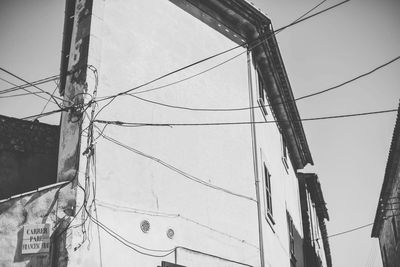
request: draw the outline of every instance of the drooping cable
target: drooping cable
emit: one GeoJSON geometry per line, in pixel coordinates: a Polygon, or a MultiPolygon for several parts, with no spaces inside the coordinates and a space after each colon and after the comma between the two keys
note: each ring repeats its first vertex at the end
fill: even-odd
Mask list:
{"type": "Polygon", "coordinates": [[[44,93],[49,95],[57,105],[60,108],[62,108],[60,104],[58,103],[56,99],[58,99],[62,101],[64,101],[64,99],[54,96],[35,85],[29,82],[17,75],[1,67],[0,66],[0,70],[1,70],[6,73],[26,83],[28,83],[35,88],[44,93]]]}
{"type": "Polygon", "coordinates": [[[206,181],[188,173],[162,160],[153,156],[147,154],[124,144],[106,135],[102,134],[102,137],[107,140],[132,152],[141,156],[152,160],[179,174],[195,182],[203,185],[210,188],[238,197],[255,202],[255,201],[256,200],[251,197],[240,194],[218,186],[212,184],[206,181]]]}
{"type": "MultiPolygon", "coordinates": [[[[185,66],[160,76],[142,84],[122,92],[109,96],[98,99],[97,102],[104,101],[110,99],[110,101],[101,108],[95,117],[97,118],[97,116],[119,96],[124,95],[160,80],[172,75],[176,73],[194,66],[211,59],[229,52],[236,49],[240,47],[246,46],[250,49],[254,49],[257,46],[262,44],[267,39],[272,37],[276,33],[281,31],[287,28],[309,19],[313,17],[328,11],[350,1],[351,0],[346,0],[337,4],[311,15],[297,20],[270,33],[263,35],[251,42],[242,44],[223,51],[208,57],[185,66]]],[[[233,57],[237,57],[247,51],[245,51],[233,57]]],[[[230,59],[226,60],[229,61],[230,59]]]]}
{"type": "MultiPolygon", "coordinates": [[[[247,107],[227,108],[198,108],[185,106],[173,105],[156,101],[141,97],[137,96],[137,94],[127,94],[130,96],[145,102],[153,104],[170,108],[177,109],[192,111],[218,112],[244,111],[245,110],[256,109],[260,107],[267,107],[279,105],[293,102],[297,102],[301,100],[325,93],[339,88],[344,86],[357,80],[370,75],[380,69],[391,64],[400,59],[400,55],[378,66],[373,69],[366,72],[355,77],[328,88],[296,98],[292,101],[288,101],[271,105],[269,104],[252,107],[245,106],[247,107]]],[[[157,87],[152,89],[161,88],[165,88],[163,87],[157,87]]],[[[173,83],[175,84],[180,81],[173,83]]],[[[140,92],[146,92],[142,91],[140,92]]]]}
{"type": "Polygon", "coordinates": [[[195,220],[182,215],[183,214],[178,214],[168,213],[156,211],[143,210],[130,207],[122,206],[101,201],[97,201],[97,205],[116,211],[119,211],[131,213],[142,214],[150,216],[162,217],[169,218],[176,218],[184,220],[197,225],[201,227],[217,233],[224,236],[237,241],[241,243],[244,243],[257,249],[257,246],[243,239],[239,238],[227,233],[195,220]]]}
{"type": "MultiPolygon", "coordinates": [[[[37,92],[31,91],[25,88],[23,88],[21,89],[27,92],[26,94],[31,94],[43,99],[47,101],[47,98],[44,97],[39,94],[48,94],[45,92],[37,92]]],[[[1,80],[11,85],[13,85],[17,86],[16,84],[9,81],[5,79],[0,77],[0,81],[1,80]]],[[[2,96],[2,98],[6,98],[8,96],[2,96]]]]}
{"type": "Polygon", "coordinates": [[[59,79],[60,75],[55,75],[35,81],[21,85],[14,85],[14,87],[9,88],[1,90],[0,89],[0,94],[4,94],[19,90],[23,90],[25,88],[32,87],[32,85],[37,85],[35,86],[42,84],[57,80],[59,79]]]}
{"type": "MultiPolygon", "coordinates": [[[[240,125],[263,124],[277,123],[280,122],[288,122],[286,121],[281,121],[277,120],[271,121],[255,121],[253,122],[249,121],[227,122],[215,122],[193,123],[156,123],[134,122],[111,121],[103,120],[94,120],[98,123],[114,125],[124,127],[149,127],[147,126],[156,127],[164,127],[187,126],[217,126],[240,125]]],[[[364,116],[380,114],[387,113],[397,112],[397,109],[388,109],[386,110],[373,111],[367,112],[357,113],[338,115],[319,117],[306,118],[298,120],[292,120],[295,121],[314,121],[334,119],[339,119],[344,118],[364,116]]]]}

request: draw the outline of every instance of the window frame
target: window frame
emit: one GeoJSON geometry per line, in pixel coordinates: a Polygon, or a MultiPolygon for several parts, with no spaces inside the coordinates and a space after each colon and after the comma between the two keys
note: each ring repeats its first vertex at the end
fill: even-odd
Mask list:
{"type": "Polygon", "coordinates": [[[286,139],[283,134],[282,132],[280,133],[281,139],[281,156],[282,162],[284,166],[287,173],[288,173],[289,166],[288,161],[288,157],[287,144],[286,139]]]}
{"type": "Polygon", "coordinates": [[[268,102],[267,96],[266,94],[265,85],[263,80],[261,76],[257,71],[258,89],[258,99],[257,101],[259,105],[261,111],[263,115],[265,120],[267,121],[267,117],[268,113],[266,106],[268,102]]]}
{"type": "Polygon", "coordinates": [[[287,216],[288,232],[289,250],[290,256],[291,266],[296,266],[296,262],[297,262],[295,255],[295,244],[294,231],[294,227],[293,220],[289,212],[287,210],[287,216]]]}
{"type": "Polygon", "coordinates": [[[271,175],[268,170],[268,168],[265,162],[264,161],[262,165],[263,171],[262,169],[263,177],[263,190],[264,194],[265,211],[266,219],[275,224],[275,222],[273,216],[273,211],[272,194],[271,175]]]}

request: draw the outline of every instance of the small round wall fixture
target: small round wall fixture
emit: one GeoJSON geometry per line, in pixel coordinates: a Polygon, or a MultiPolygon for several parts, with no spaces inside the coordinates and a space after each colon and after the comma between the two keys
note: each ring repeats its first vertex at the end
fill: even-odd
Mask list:
{"type": "Polygon", "coordinates": [[[168,238],[170,239],[174,239],[173,238],[175,234],[174,230],[170,228],[169,228],[166,233],[168,238]]]}
{"type": "Polygon", "coordinates": [[[143,231],[141,232],[148,233],[150,229],[150,222],[146,220],[143,220],[140,224],[140,229],[143,231]]]}

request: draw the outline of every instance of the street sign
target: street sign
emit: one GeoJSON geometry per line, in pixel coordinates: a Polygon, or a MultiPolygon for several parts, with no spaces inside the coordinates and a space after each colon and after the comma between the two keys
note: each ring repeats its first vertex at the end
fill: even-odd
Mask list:
{"type": "Polygon", "coordinates": [[[50,246],[50,224],[36,224],[34,225],[25,225],[23,231],[22,250],[22,254],[48,253],[50,246]]]}

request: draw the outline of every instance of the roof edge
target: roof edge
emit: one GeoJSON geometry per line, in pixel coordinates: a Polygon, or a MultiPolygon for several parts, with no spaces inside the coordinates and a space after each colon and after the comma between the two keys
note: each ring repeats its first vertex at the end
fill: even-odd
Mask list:
{"type": "Polygon", "coordinates": [[[319,218],[330,220],[329,215],[324,198],[321,185],[317,174],[313,173],[306,173],[298,172],[297,175],[300,179],[304,179],[304,182],[308,185],[307,187],[310,192],[312,199],[317,207],[317,214],[319,218]]]}
{"type": "Polygon", "coordinates": [[[384,212],[382,208],[388,201],[390,197],[389,192],[391,188],[395,178],[398,166],[400,164],[400,100],[399,102],[397,116],[394,128],[387,162],[385,170],[384,179],[381,190],[377,208],[374,221],[373,227],[371,233],[371,237],[379,237],[380,232],[382,224],[384,220],[384,212]],[[397,165],[396,162],[399,162],[397,165]]]}
{"type": "Polygon", "coordinates": [[[309,163],[313,165],[313,161],[290,84],[273,30],[270,19],[252,4],[245,0],[170,0],[171,2],[216,30],[237,44],[245,46],[263,36],[271,36],[262,44],[252,49],[254,62],[267,87],[267,95],[269,99],[279,127],[283,132],[286,139],[290,158],[295,169],[302,169],[309,163]]]}

